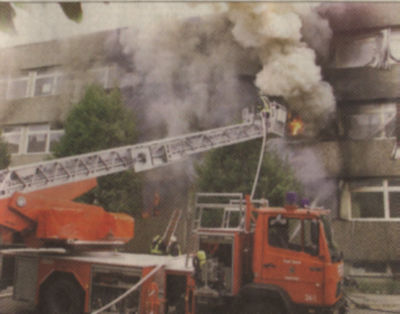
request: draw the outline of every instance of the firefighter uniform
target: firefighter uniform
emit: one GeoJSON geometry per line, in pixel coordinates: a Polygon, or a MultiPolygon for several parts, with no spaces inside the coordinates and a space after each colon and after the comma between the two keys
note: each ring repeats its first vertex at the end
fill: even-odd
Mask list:
{"type": "Polygon", "coordinates": [[[150,250],[150,253],[156,255],[164,255],[166,254],[165,250],[166,248],[161,236],[159,235],[157,235],[153,238],[150,250]]]}

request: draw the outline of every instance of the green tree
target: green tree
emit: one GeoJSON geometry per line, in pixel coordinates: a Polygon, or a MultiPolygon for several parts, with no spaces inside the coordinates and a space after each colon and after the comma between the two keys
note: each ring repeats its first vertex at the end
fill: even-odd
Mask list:
{"type": "MultiPolygon", "coordinates": [[[[86,91],[85,94],[80,102],[73,107],[64,124],[65,134],[53,151],[55,157],[59,157],[68,156],[101,150],[135,143],[137,136],[133,113],[124,106],[122,101],[120,92],[116,89],[109,93],[105,92],[104,89],[98,86],[89,86],[86,91]]],[[[91,203],[96,202],[107,210],[117,212],[126,212],[130,214],[139,213],[142,207],[141,184],[141,179],[139,175],[133,173],[133,171],[127,171],[99,178],[97,187],[82,198],[83,201],[91,203]]]]}
{"type": "Polygon", "coordinates": [[[3,169],[9,166],[11,159],[11,157],[8,151],[7,145],[3,140],[1,137],[1,133],[0,136],[0,169],[3,169]]]}
{"type": "MultiPolygon", "coordinates": [[[[239,192],[250,195],[257,168],[261,144],[260,140],[253,141],[239,144],[218,149],[208,153],[202,163],[196,165],[197,180],[196,181],[196,190],[203,192],[239,192]]],[[[295,191],[301,195],[302,189],[301,184],[296,178],[287,161],[280,158],[277,153],[269,151],[265,153],[255,194],[255,198],[267,198],[271,206],[281,206],[285,199],[286,192],[291,191],[295,191]]]]}

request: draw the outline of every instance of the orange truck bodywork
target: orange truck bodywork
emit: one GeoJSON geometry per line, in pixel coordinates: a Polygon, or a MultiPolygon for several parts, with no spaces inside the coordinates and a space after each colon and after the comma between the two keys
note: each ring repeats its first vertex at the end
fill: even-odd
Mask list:
{"type": "MultiPolygon", "coordinates": [[[[243,229],[232,230],[216,229],[198,229],[199,248],[205,250],[208,256],[229,253],[230,264],[226,265],[231,275],[231,287],[218,296],[217,300],[242,300],[244,295],[246,301],[252,293],[258,299],[251,299],[253,303],[268,298],[269,288],[282,294],[286,313],[297,313],[297,306],[315,309],[328,309],[340,303],[342,296],[340,288],[343,275],[343,261],[332,261],[323,224],[320,220],[328,212],[318,210],[290,208],[254,208],[247,197],[243,229]],[[318,254],[313,255],[301,250],[291,250],[271,245],[269,237],[270,220],[280,215],[285,219],[295,219],[303,225],[305,220],[318,221],[318,254]],[[217,252],[222,246],[225,251],[217,252]]],[[[71,240],[90,241],[111,241],[118,240],[126,242],[133,237],[133,219],[126,215],[107,213],[101,207],[73,202],[72,199],[95,186],[95,181],[91,180],[82,183],[54,188],[38,193],[15,193],[12,197],[1,203],[1,224],[9,230],[20,233],[29,247],[41,247],[52,241],[59,243],[66,243],[71,240]]],[[[35,275],[30,300],[37,305],[41,303],[45,289],[54,281],[67,275],[84,294],[82,311],[86,313],[104,305],[105,301],[96,306],[96,299],[107,298],[107,294],[102,289],[111,284],[115,285],[115,291],[122,291],[135,282],[129,280],[124,283],[124,278],[130,278],[132,270],[139,277],[143,277],[155,267],[161,257],[150,256],[151,262],[146,264],[140,263],[140,256],[135,254],[115,255],[100,256],[95,258],[88,257],[84,253],[66,253],[58,255],[42,253],[32,255],[16,254],[17,276],[29,267],[35,275]],[[122,283],[114,284],[114,276],[122,283]]],[[[178,307],[180,296],[183,301],[182,313],[191,314],[209,313],[197,306],[202,297],[201,290],[196,278],[195,269],[186,266],[178,269],[167,269],[158,276],[153,276],[141,286],[138,304],[140,313],[166,313],[168,304],[175,302],[178,307]],[[174,292],[180,284],[179,294],[174,292]]],[[[304,245],[305,237],[303,233],[300,245],[304,245]]],[[[14,285],[18,288],[18,280],[23,280],[16,278],[14,285]]],[[[202,302],[209,303],[207,296],[202,302]]],[[[25,294],[26,287],[21,290],[25,294]]]]}
{"type": "MultiPolygon", "coordinates": [[[[258,302],[266,304],[265,300],[270,299],[275,305],[278,303],[283,313],[299,313],[310,310],[318,312],[332,311],[337,308],[341,314],[345,312],[345,305],[342,292],[343,274],[343,262],[342,257],[332,257],[329,249],[322,218],[327,216],[330,211],[317,209],[299,209],[294,206],[283,208],[254,208],[248,196],[244,220],[245,230],[237,230],[199,229],[200,241],[199,248],[207,252],[207,256],[219,256],[216,247],[225,245],[227,237],[231,237],[232,253],[232,285],[228,295],[240,300],[234,308],[238,307],[242,304],[254,304],[258,302]],[[286,248],[272,245],[269,236],[270,220],[275,218],[282,215],[282,219],[292,219],[300,224],[299,248],[286,248]],[[304,225],[313,220],[318,228],[318,247],[312,255],[305,249],[306,236],[304,225]]],[[[206,298],[203,303],[209,302],[206,298]]]]}
{"type": "Polygon", "coordinates": [[[97,183],[94,179],[53,187],[36,192],[24,193],[14,193],[12,197],[0,200],[0,225],[3,231],[3,243],[13,239],[6,233],[20,233],[26,245],[30,247],[42,247],[47,242],[66,243],[72,241],[87,241],[91,242],[102,241],[119,241],[126,243],[133,237],[134,221],[132,217],[126,214],[110,213],[98,206],[85,204],[72,201],[74,199],[95,187],[97,183]]]}
{"type": "Polygon", "coordinates": [[[318,256],[313,256],[303,251],[290,250],[269,245],[267,233],[268,218],[274,217],[278,214],[283,214],[285,218],[308,219],[319,218],[322,212],[313,210],[301,209],[292,210],[288,211],[284,209],[276,208],[268,208],[270,209],[259,210],[256,228],[254,233],[253,264],[254,282],[261,284],[269,284],[281,287],[287,292],[290,297],[291,301],[297,304],[305,304],[313,306],[325,307],[332,306],[341,299],[342,295],[337,293],[337,285],[340,284],[343,278],[343,262],[339,262],[333,263],[330,256],[322,224],[319,225],[319,234],[321,235],[319,243],[318,256]],[[266,267],[266,265],[273,265],[273,267],[266,267]]]}

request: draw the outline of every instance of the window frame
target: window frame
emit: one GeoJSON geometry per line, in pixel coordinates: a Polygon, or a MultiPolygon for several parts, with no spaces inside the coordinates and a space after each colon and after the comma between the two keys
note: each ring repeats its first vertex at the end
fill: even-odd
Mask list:
{"type": "Polygon", "coordinates": [[[62,74],[58,72],[53,72],[55,73],[45,74],[36,74],[34,77],[33,81],[33,85],[31,97],[42,97],[51,96],[57,94],[58,88],[58,80],[59,78],[62,74]],[[37,84],[39,79],[52,79],[51,91],[49,93],[43,94],[36,94],[36,90],[37,84]]]}
{"type": "MultiPolygon", "coordinates": [[[[310,239],[312,242],[312,224],[315,220],[319,227],[320,222],[316,218],[306,217],[307,218],[299,217],[293,217],[289,216],[281,218],[286,221],[285,226],[280,224],[280,227],[286,228],[287,234],[280,238],[286,238],[286,247],[281,245],[275,244],[281,241],[273,241],[273,234],[277,235],[276,231],[272,232],[272,228],[279,226],[279,223],[275,226],[271,223],[273,219],[277,219],[278,215],[268,217],[268,230],[267,234],[268,238],[268,246],[272,248],[277,249],[288,250],[293,252],[304,253],[314,257],[319,255],[320,235],[318,230],[317,242],[315,245],[316,252],[311,252],[313,248],[306,244],[306,228],[309,228],[310,234],[310,239]],[[292,222],[298,223],[293,230],[290,230],[292,222]],[[310,224],[307,226],[305,221],[309,221],[310,224]],[[300,244],[296,243],[300,239],[300,244]]],[[[280,237],[284,234],[280,233],[280,237]]],[[[279,232],[279,228],[277,231],[279,232]]]]}
{"type": "Polygon", "coordinates": [[[2,132],[1,136],[6,143],[8,143],[7,138],[8,135],[20,135],[18,146],[18,152],[12,153],[11,152],[11,156],[32,155],[36,155],[51,154],[50,146],[50,142],[51,136],[55,134],[60,134],[61,136],[66,132],[62,129],[51,129],[50,124],[31,124],[27,125],[21,125],[9,126],[11,127],[20,128],[18,131],[2,132]],[[42,134],[46,135],[46,140],[45,147],[44,151],[38,152],[28,152],[29,142],[29,136],[36,135],[40,135],[42,134]],[[47,126],[47,129],[39,130],[30,130],[29,128],[35,126],[47,126]]]}
{"type": "MultiPolygon", "coordinates": [[[[46,73],[38,69],[32,69],[30,72],[18,76],[0,77],[0,82],[5,85],[5,93],[4,97],[0,99],[10,100],[27,98],[46,97],[62,94],[62,87],[60,83],[64,77],[66,78],[73,77],[75,72],[69,73],[64,72],[59,69],[54,69],[46,73]],[[37,82],[41,79],[52,79],[51,91],[49,93],[36,95],[37,82]],[[20,81],[26,81],[26,89],[24,95],[11,95],[11,87],[13,83],[20,81]]],[[[95,82],[101,85],[103,88],[108,89],[112,87],[112,74],[114,73],[115,67],[107,65],[108,66],[97,67],[89,69],[88,72],[91,77],[91,81],[95,82]],[[97,79],[101,76],[101,80],[97,79]]]]}
{"type": "MultiPolygon", "coordinates": [[[[375,178],[381,181],[381,186],[363,186],[355,188],[349,187],[349,201],[348,199],[349,205],[349,215],[350,213],[349,219],[353,221],[400,221],[400,217],[390,217],[390,205],[389,192],[400,192],[400,185],[394,186],[389,185],[389,180],[394,178],[375,178]],[[353,206],[352,193],[383,193],[383,205],[384,217],[353,217],[353,206]]],[[[363,180],[354,180],[349,182],[350,185],[353,182],[360,182],[363,180]]]]}
{"type": "MultiPolygon", "coordinates": [[[[392,135],[388,134],[386,129],[390,122],[395,123],[398,115],[398,104],[395,102],[389,102],[391,103],[369,104],[365,104],[356,106],[352,106],[351,110],[347,109],[342,110],[341,117],[341,123],[344,129],[343,133],[346,138],[353,141],[368,140],[379,140],[396,139],[395,129],[392,135]],[[379,125],[377,125],[378,131],[376,135],[370,137],[368,136],[360,138],[357,138],[352,135],[352,130],[357,132],[356,127],[352,122],[358,116],[369,116],[369,120],[371,120],[371,117],[376,117],[379,121],[379,125]],[[392,116],[392,119],[385,118],[388,114],[392,116]]],[[[369,123],[361,127],[363,128],[368,127],[374,126],[370,123],[369,123]]],[[[362,124],[358,124],[359,127],[362,124]]]]}

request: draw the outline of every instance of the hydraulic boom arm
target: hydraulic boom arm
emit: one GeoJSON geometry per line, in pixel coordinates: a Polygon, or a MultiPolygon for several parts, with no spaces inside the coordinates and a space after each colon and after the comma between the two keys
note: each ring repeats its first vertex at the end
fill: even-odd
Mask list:
{"type": "MultiPolygon", "coordinates": [[[[239,124],[150,142],[109,149],[96,152],[58,159],[7,169],[0,171],[0,232],[2,227],[12,231],[22,232],[30,229],[42,230],[42,238],[46,238],[49,232],[40,228],[39,221],[45,214],[41,213],[36,205],[36,211],[32,211],[32,202],[23,201],[24,195],[32,200],[35,205],[38,201],[35,199],[40,195],[41,199],[47,198],[47,202],[45,207],[50,210],[52,206],[61,206],[54,199],[64,199],[70,201],[79,195],[72,194],[72,188],[81,182],[91,182],[98,177],[127,170],[133,168],[136,172],[148,170],[175,162],[193,154],[207,151],[216,148],[247,141],[261,137],[263,133],[263,120],[260,115],[250,114],[246,110],[243,116],[244,122],[239,124]]],[[[277,136],[283,136],[286,122],[286,108],[272,101],[268,109],[268,133],[277,136]]],[[[117,217],[114,213],[113,219],[104,218],[110,228],[97,237],[102,240],[119,238],[127,240],[131,233],[118,233],[118,224],[112,228],[113,220],[121,221],[125,225],[128,218],[121,215],[117,217]]],[[[71,211],[74,206],[70,202],[66,208],[71,211]]],[[[87,240],[96,240],[94,233],[87,240]]],[[[63,224],[70,226],[74,221],[68,221],[63,224]]],[[[97,207],[100,211],[99,215],[104,216],[101,207],[97,207]]],[[[86,214],[90,211],[78,206],[86,214]]],[[[73,239],[81,239],[78,233],[73,239]]],[[[51,236],[57,238],[56,231],[51,236]]],[[[92,212],[97,212],[92,207],[92,212]]],[[[87,191],[82,187],[83,192],[87,191]]],[[[102,220],[98,220],[100,225],[102,220]]],[[[92,205],[83,205],[88,207],[92,205]]]]}

